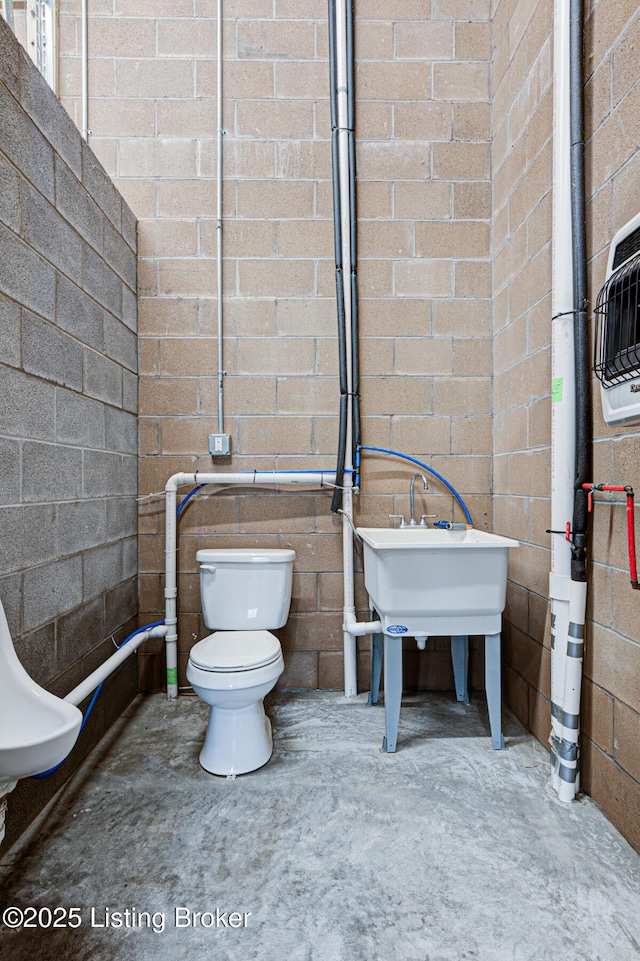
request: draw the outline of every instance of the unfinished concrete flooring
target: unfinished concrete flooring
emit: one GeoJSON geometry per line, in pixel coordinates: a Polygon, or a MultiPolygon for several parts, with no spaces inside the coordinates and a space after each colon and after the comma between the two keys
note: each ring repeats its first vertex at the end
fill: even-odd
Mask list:
{"type": "Polygon", "coordinates": [[[206,724],[206,705],[188,696],[170,704],[160,695],[136,702],[69,785],[33,838],[17,847],[2,863],[2,906],[79,908],[80,926],[15,931],[0,925],[0,953],[3,959],[121,961],[209,958],[221,961],[457,961],[476,958],[480,961],[612,961],[640,958],[640,858],[588,798],[565,808],[547,791],[547,753],[511,718],[504,724],[508,751],[493,752],[483,708],[459,706],[450,696],[422,695],[404,698],[397,755],[381,754],[385,710],[335,693],[278,694],[266,702],[274,722],[275,750],[271,762],[258,772],[231,780],[205,774],[197,760],[206,724]]]}

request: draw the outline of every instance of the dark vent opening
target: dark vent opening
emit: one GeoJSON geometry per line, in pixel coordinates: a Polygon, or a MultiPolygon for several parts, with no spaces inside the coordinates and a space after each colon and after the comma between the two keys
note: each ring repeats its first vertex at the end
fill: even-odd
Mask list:
{"type": "MultiPolygon", "coordinates": [[[[640,252],[612,275],[602,288],[597,299],[595,314],[597,322],[594,370],[606,388],[635,377],[640,369],[640,252]]],[[[627,238],[628,241],[637,234],[640,241],[640,228],[627,238]]]]}
{"type": "Polygon", "coordinates": [[[640,251],[640,227],[638,227],[626,237],[621,243],[617,245],[614,256],[612,266],[612,270],[616,269],[632,256],[640,251]]]}

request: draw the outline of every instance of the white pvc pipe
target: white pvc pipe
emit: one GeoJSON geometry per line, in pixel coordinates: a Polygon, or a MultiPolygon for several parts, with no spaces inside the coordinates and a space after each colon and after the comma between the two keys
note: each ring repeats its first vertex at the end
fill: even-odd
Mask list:
{"type": "Polygon", "coordinates": [[[344,302],[345,324],[345,347],[347,375],[347,419],[344,488],[342,501],[343,517],[343,584],[344,596],[343,619],[344,694],[349,697],[357,695],[357,660],[356,637],[349,625],[355,623],[354,557],[352,526],[353,518],[352,454],[353,436],[352,412],[353,366],[351,283],[351,230],[350,203],[348,83],[347,54],[347,9],[345,0],[336,0],[336,62],[338,134],[337,138],[342,250],[343,280],[345,292],[344,302]]]}
{"type": "Polygon", "coordinates": [[[343,587],[344,595],[343,618],[343,649],[344,693],[348,697],[357,695],[357,656],[356,633],[353,628],[356,623],[355,612],[354,557],[352,523],[353,507],[352,474],[344,474],[343,509],[343,587]]]}
{"type": "Polygon", "coordinates": [[[166,507],[165,536],[165,632],[167,683],[167,695],[170,700],[178,698],[178,646],[177,623],[177,566],[176,562],[177,540],[177,490],[179,486],[191,484],[195,487],[201,484],[210,484],[220,486],[252,486],[268,484],[310,484],[321,487],[335,485],[336,477],[335,472],[315,471],[273,471],[211,473],[175,473],[165,484],[166,507]]]}
{"type": "Polygon", "coordinates": [[[123,662],[145,641],[153,637],[163,637],[166,632],[166,627],[162,625],[141,632],[118,649],[93,672],[62,699],[77,706],[88,696],[123,662]]]}
{"type": "Polygon", "coordinates": [[[336,478],[335,471],[315,470],[310,469],[297,471],[260,470],[237,472],[182,472],[172,475],[166,483],[165,493],[176,492],[178,487],[193,484],[194,487],[200,485],[233,486],[261,486],[267,484],[294,484],[298,483],[324,487],[334,487],[336,478]]]}
{"type": "Polygon", "coordinates": [[[14,11],[13,4],[13,0],[2,0],[2,13],[10,29],[15,33],[14,11]]]}
{"type": "Polygon", "coordinates": [[[345,612],[344,628],[354,639],[358,636],[362,636],[374,634],[381,632],[381,624],[380,620],[376,620],[368,622],[358,622],[355,616],[355,612],[345,612]]]}
{"type": "Polygon", "coordinates": [[[570,648],[571,598],[577,593],[571,578],[571,546],[564,533],[573,516],[575,469],[575,394],[573,248],[571,208],[570,79],[570,0],[555,0],[554,19],[553,222],[552,357],[551,529],[558,533],[551,533],[551,569],[549,583],[552,622],[551,681],[552,725],[550,740],[552,746],[551,757],[552,785],[563,800],[572,800],[577,788],[560,777],[567,761],[561,759],[562,745],[577,739],[578,729],[571,730],[563,721],[568,719],[568,714],[579,714],[579,684],[577,705],[574,697],[576,658],[567,656],[570,648]]]}
{"type": "MultiPolygon", "coordinates": [[[[553,163],[553,241],[552,328],[552,479],[551,528],[562,532],[573,516],[575,463],[575,373],[573,319],[573,275],[572,252],[570,142],[569,109],[569,0],[556,0],[554,31],[554,140],[553,163]]],[[[551,544],[551,569],[555,575],[570,577],[571,549],[563,534],[553,534],[551,544]]]]}
{"type": "Polygon", "coordinates": [[[81,133],[85,141],[88,141],[89,130],[88,127],[88,0],[82,0],[81,7],[81,133]]]}
{"type": "Polygon", "coordinates": [[[217,360],[218,394],[217,429],[220,435],[224,431],[224,402],[223,337],[223,280],[222,247],[223,218],[222,203],[223,175],[223,97],[222,22],[222,0],[217,0],[217,147],[216,174],[216,262],[217,360]]]}
{"type": "MultiPolygon", "coordinates": [[[[165,624],[167,631],[165,638],[167,695],[169,700],[177,699],[178,695],[178,645],[177,622],[177,486],[181,483],[189,483],[189,480],[177,480],[184,475],[174,475],[167,483],[165,490],[166,501],[165,520],[165,586],[164,590],[165,606],[165,624]]],[[[195,486],[200,482],[196,481],[195,486]]]]}

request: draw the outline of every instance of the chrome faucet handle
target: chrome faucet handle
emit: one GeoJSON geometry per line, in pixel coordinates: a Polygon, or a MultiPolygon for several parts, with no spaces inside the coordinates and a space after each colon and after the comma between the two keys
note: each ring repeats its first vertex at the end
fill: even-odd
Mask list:
{"type": "Polygon", "coordinates": [[[402,528],[407,526],[404,516],[404,514],[390,514],[389,517],[393,519],[394,518],[401,518],[400,528],[401,527],[402,528]]]}
{"type": "Polygon", "coordinates": [[[426,523],[426,518],[435,517],[437,516],[437,512],[432,514],[425,514],[421,515],[419,526],[423,527],[427,527],[428,525],[426,523]]]}

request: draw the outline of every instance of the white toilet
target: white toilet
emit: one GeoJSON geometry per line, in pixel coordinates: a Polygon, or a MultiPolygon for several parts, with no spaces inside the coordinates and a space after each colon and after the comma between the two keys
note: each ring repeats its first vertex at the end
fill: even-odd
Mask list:
{"type": "Polygon", "coordinates": [[[273,688],[285,668],[280,643],[270,631],[285,625],[288,616],[291,598],[294,551],[279,549],[202,549],[196,555],[200,568],[200,589],[205,625],[215,631],[191,648],[186,677],[197,695],[210,705],[210,716],[204,744],[199,759],[203,768],[213,774],[228,776],[250,772],[266,764],[273,750],[271,724],[264,711],[263,699],[273,688]]]}

